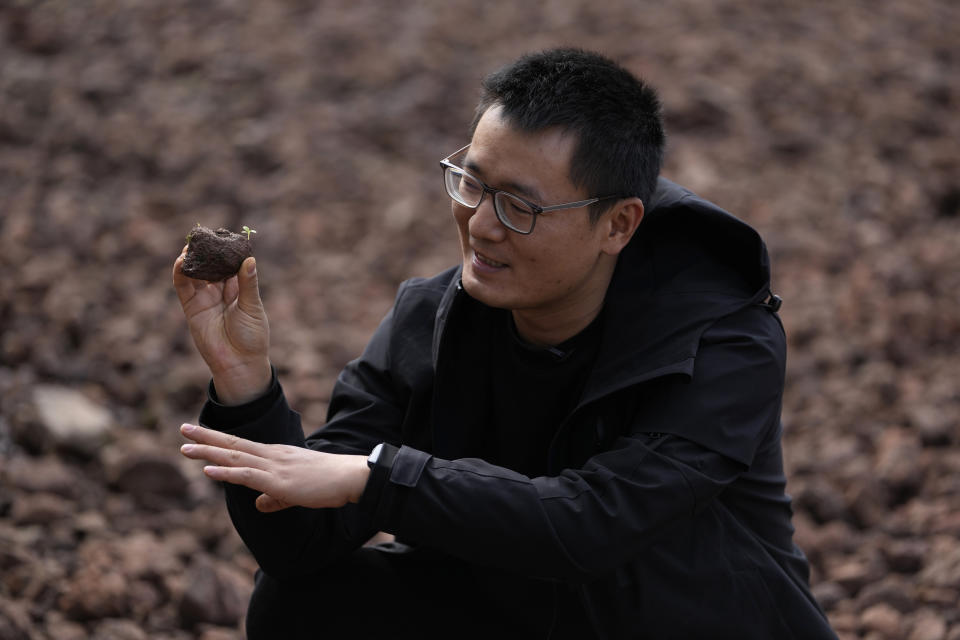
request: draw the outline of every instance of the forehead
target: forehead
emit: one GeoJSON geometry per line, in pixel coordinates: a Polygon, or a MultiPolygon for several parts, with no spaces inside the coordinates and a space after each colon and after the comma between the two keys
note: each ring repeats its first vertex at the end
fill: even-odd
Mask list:
{"type": "Polygon", "coordinates": [[[570,181],[570,164],[576,141],[575,136],[558,128],[552,128],[534,132],[524,131],[516,128],[505,118],[499,105],[494,105],[485,112],[478,123],[464,162],[485,181],[495,186],[499,183],[510,182],[525,186],[546,196],[561,197],[576,195],[578,191],[570,181]]]}

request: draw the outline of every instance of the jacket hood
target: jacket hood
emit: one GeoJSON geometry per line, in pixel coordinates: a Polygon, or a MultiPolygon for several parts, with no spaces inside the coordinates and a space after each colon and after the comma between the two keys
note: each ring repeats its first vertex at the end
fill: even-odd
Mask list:
{"type": "Polygon", "coordinates": [[[660,178],[644,218],[634,237],[621,254],[605,301],[604,336],[593,377],[584,400],[589,402],[591,394],[604,393],[663,375],[677,373],[692,376],[694,361],[702,332],[714,321],[749,305],[762,302],[769,294],[770,268],[767,251],[758,233],[748,225],[715,205],[665,178],[660,178]]]}

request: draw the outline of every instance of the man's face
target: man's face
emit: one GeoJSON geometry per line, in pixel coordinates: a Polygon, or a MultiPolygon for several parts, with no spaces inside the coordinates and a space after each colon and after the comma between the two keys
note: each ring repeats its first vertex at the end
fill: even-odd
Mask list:
{"type": "MultiPolygon", "coordinates": [[[[522,235],[509,230],[497,220],[492,196],[488,193],[476,210],[452,202],[452,211],[458,226],[463,258],[462,284],[471,296],[490,306],[513,310],[519,328],[524,318],[543,323],[569,323],[571,319],[599,311],[609,279],[611,256],[603,254],[602,245],[609,232],[603,224],[591,225],[588,207],[546,213],[539,216],[532,234],[522,235]]],[[[570,159],[576,142],[575,137],[555,129],[533,133],[518,131],[502,118],[500,106],[493,106],[481,117],[463,164],[465,169],[491,187],[503,189],[543,206],[581,200],[592,196],[575,187],[569,180],[570,159]]]]}

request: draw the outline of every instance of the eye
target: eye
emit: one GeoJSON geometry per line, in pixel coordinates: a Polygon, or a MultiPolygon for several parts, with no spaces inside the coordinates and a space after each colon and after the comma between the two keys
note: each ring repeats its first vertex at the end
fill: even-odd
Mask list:
{"type": "Polygon", "coordinates": [[[461,174],[459,186],[459,191],[466,193],[477,193],[483,190],[482,189],[481,185],[465,174],[461,174]]]}
{"type": "Polygon", "coordinates": [[[515,197],[511,195],[501,192],[501,205],[506,211],[504,212],[510,215],[527,216],[532,215],[533,211],[529,205],[515,197]]]}

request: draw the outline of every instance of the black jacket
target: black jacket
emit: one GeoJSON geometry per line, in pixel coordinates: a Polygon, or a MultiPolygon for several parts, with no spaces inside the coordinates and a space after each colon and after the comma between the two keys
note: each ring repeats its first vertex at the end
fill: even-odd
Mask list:
{"type": "Polygon", "coordinates": [[[304,445],[331,452],[365,454],[384,440],[400,448],[388,477],[373,477],[359,504],[333,510],[294,509],[263,515],[252,506],[256,493],[235,485],[227,488],[227,505],[238,531],[265,572],[281,579],[311,572],[351,551],[379,530],[475,563],[576,585],[600,638],[835,638],[809,590],[807,561],[792,541],[791,509],[782,464],[780,411],[784,380],[785,336],[770,299],[768,254],[757,232],[720,209],[663,178],[637,234],[622,253],[605,301],[601,345],[580,402],[559,428],[548,453],[549,475],[532,479],[478,458],[483,429],[484,371],[474,366],[488,350],[492,310],[469,297],[459,286],[459,268],[401,285],[394,305],[362,354],[341,372],[330,403],[328,423],[304,442],[298,415],[289,409],[277,384],[269,395],[238,411],[218,406],[213,395],[201,414],[201,422],[259,441],[304,445]]]}

